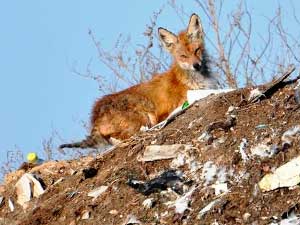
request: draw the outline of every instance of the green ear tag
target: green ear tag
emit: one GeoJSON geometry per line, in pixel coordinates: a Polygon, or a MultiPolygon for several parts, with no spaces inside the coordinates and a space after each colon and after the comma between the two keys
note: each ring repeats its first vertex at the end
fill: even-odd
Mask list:
{"type": "Polygon", "coordinates": [[[185,101],[182,106],[182,109],[184,109],[188,107],[189,105],[188,101],[185,101]]]}

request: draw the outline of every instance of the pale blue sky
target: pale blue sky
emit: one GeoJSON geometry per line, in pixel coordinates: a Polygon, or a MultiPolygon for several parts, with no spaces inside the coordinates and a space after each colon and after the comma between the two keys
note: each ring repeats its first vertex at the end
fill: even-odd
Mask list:
{"type": "MultiPolygon", "coordinates": [[[[48,1],[1,1],[0,14],[0,103],[0,159],[5,159],[6,151],[15,149],[15,145],[25,153],[42,150],[42,140],[49,137],[54,129],[66,140],[80,140],[85,136],[86,132],[79,121],[89,121],[89,114],[93,103],[100,95],[96,82],[76,75],[71,72],[71,67],[75,62],[79,69],[85,70],[87,63],[92,59],[92,69],[97,73],[105,74],[107,70],[96,61],[97,53],[88,34],[88,29],[92,29],[94,33],[104,46],[110,49],[120,33],[131,36],[134,43],[142,43],[146,41],[142,34],[154,11],[165,5],[165,9],[159,18],[158,25],[176,32],[184,27],[172,9],[168,7],[165,0],[148,1],[136,0],[122,1],[118,0],[102,1],[74,1],[69,0],[61,1],[56,0],[48,1]]],[[[259,20],[274,13],[277,0],[249,0],[249,6],[256,14],[255,20],[259,20]]],[[[180,0],[179,4],[184,3],[185,10],[189,13],[197,12],[203,19],[199,9],[195,7],[194,0],[186,1],[180,0]]],[[[224,6],[225,9],[233,6],[237,1],[227,1],[224,6]]],[[[262,31],[259,22],[254,24],[258,30],[262,31]]],[[[296,11],[299,11],[300,3],[295,3],[296,11]]],[[[290,30],[300,29],[291,24],[290,30]]],[[[189,18],[185,18],[187,23],[189,18]]]]}

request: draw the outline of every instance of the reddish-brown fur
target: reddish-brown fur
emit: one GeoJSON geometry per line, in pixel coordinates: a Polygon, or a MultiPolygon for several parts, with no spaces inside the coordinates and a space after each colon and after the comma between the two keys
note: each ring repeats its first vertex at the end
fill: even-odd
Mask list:
{"type": "Polygon", "coordinates": [[[94,131],[106,138],[113,137],[119,139],[124,139],[129,137],[138,131],[139,131],[142,126],[146,126],[150,127],[166,118],[169,114],[172,111],[186,100],[186,93],[189,87],[182,82],[185,79],[182,75],[178,66],[174,65],[171,70],[163,74],[156,75],[148,82],[137,85],[118,93],[106,96],[98,100],[94,105],[91,123],[94,131]]]}
{"type": "Polygon", "coordinates": [[[215,84],[211,77],[207,68],[202,29],[197,15],[193,14],[190,20],[189,26],[187,30],[182,32],[177,36],[164,29],[160,28],[159,32],[161,40],[164,46],[173,56],[174,60],[172,65],[169,70],[161,74],[155,74],[150,81],[136,85],[120,92],[105,96],[96,101],[93,108],[91,120],[91,127],[92,125],[91,135],[81,142],[63,145],[60,147],[97,147],[98,143],[108,142],[111,137],[118,139],[124,139],[128,138],[140,130],[142,126],[150,127],[165,119],[173,110],[185,102],[187,98],[186,94],[188,89],[210,88],[215,88],[215,84]]]}

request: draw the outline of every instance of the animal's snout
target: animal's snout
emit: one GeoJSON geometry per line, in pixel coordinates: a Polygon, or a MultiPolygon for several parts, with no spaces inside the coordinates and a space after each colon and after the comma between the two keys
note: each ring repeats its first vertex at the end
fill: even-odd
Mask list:
{"type": "Polygon", "coordinates": [[[200,71],[201,67],[202,66],[198,63],[194,63],[193,66],[193,67],[196,71],[200,71]]]}

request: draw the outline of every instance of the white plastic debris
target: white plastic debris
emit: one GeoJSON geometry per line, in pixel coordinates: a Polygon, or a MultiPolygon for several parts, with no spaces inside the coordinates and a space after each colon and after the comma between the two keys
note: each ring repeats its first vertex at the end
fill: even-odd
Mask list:
{"type": "Polygon", "coordinates": [[[199,136],[197,140],[203,142],[207,141],[207,139],[208,141],[210,137],[211,139],[211,134],[205,131],[206,132],[204,132],[199,136]]]}
{"type": "Polygon", "coordinates": [[[153,145],[147,146],[143,154],[139,156],[138,157],[138,161],[142,161],[143,162],[159,160],[167,159],[171,159],[177,157],[178,153],[182,151],[186,151],[191,148],[191,145],[175,144],[171,145],[153,145]]]}
{"type": "Polygon", "coordinates": [[[254,128],[259,129],[264,129],[268,128],[268,125],[264,124],[259,124],[254,128]]]}
{"type": "Polygon", "coordinates": [[[77,171],[71,168],[70,169],[69,171],[70,175],[74,175],[77,171]]]}
{"type": "Polygon", "coordinates": [[[204,185],[208,186],[207,185],[212,183],[217,184],[225,183],[227,180],[229,170],[227,171],[225,167],[215,165],[212,161],[207,161],[203,166],[201,176],[201,180],[205,181],[204,182],[204,185]]]}
{"type": "Polygon", "coordinates": [[[278,222],[273,222],[268,225],[300,225],[300,218],[295,215],[295,213],[292,213],[288,216],[289,217],[278,222]]]}
{"type": "Polygon", "coordinates": [[[238,183],[242,181],[242,180],[246,180],[249,179],[250,174],[244,169],[239,170],[237,171],[231,168],[231,169],[228,170],[228,176],[230,176],[233,180],[233,181],[238,183]]]}
{"type": "Polygon", "coordinates": [[[297,104],[300,104],[300,81],[298,78],[297,83],[298,84],[294,87],[295,93],[294,91],[295,100],[297,104]]]}
{"type": "Polygon", "coordinates": [[[1,208],[4,203],[4,197],[2,196],[0,196],[0,206],[1,208]]]}
{"type": "Polygon", "coordinates": [[[217,166],[211,161],[207,161],[203,166],[201,178],[205,180],[205,183],[206,185],[214,180],[217,173],[217,166]]]}
{"type": "Polygon", "coordinates": [[[147,198],[149,199],[145,199],[142,204],[143,204],[144,208],[145,208],[149,209],[153,207],[154,201],[154,199],[152,198],[147,198]]]}
{"type": "Polygon", "coordinates": [[[180,106],[178,107],[172,111],[166,119],[155,125],[148,130],[159,130],[163,128],[172,120],[183,112],[186,108],[183,109],[182,106],[180,106]]]}
{"type": "Polygon", "coordinates": [[[216,183],[225,183],[227,179],[228,173],[229,172],[227,172],[225,167],[220,167],[217,172],[217,176],[216,183]]]}
{"type": "Polygon", "coordinates": [[[207,89],[205,90],[188,90],[187,93],[187,99],[190,105],[194,103],[196,101],[206,97],[212,94],[217,94],[229,92],[234,90],[236,89],[207,89]]]}
{"type": "Polygon", "coordinates": [[[227,183],[221,183],[217,184],[213,184],[211,187],[215,189],[215,194],[216,196],[222,194],[222,193],[226,193],[228,192],[228,188],[227,183]]]}
{"type": "Polygon", "coordinates": [[[147,126],[141,126],[140,129],[140,131],[145,132],[149,130],[149,127],[147,126]]]}
{"type": "Polygon", "coordinates": [[[34,197],[37,197],[44,193],[44,189],[41,184],[35,177],[34,175],[29,173],[25,173],[17,182],[15,186],[16,187],[17,201],[23,208],[26,208],[26,204],[25,203],[31,200],[33,196],[34,197]]]}
{"type": "Polygon", "coordinates": [[[287,145],[285,144],[291,145],[293,140],[293,136],[298,135],[296,134],[300,134],[300,125],[297,125],[293,127],[284,132],[281,138],[282,142],[282,145],[287,145]]]}
{"type": "Polygon", "coordinates": [[[247,139],[244,138],[243,137],[239,147],[239,151],[241,155],[242,160],[245,161],[249,160],[249,158],[245,151],[248,144],[247,139]]]}
{"type": "Polygon", "coordinates": [[[110,151],[110,149],[119,144],[123,142],[122,141],[118,139],[111,137],[110,136],[109,141],[113,146],[109,147],[109,145],[105,148],[103,148],[102,153],[106,152],[104,153],[106,153],[110,151]]]}
{"type": "Polygon", "coordinates": [[[198,215],[199,220],[200,219],[208,212],[218,203],[222,200],[219,198],[220,199],[216,199],[209,203],[208,205],[201,209],[198,215]]]}
{"type": "Polygon", "coordinates": [[[185,156],[184,154],[178,154],[176,158],[173,159],[170,165],[172,166],[170,167],[176,168],[180,167],[184,165],[185,165],[186,161],[185,156]]]}
{"type": "Polygon", "coordinates": [[[165,203],[169,208],[174,207],[175,207],[175,212],[179,214],[183,214],[189,207],[188,207],[191,200],[191,197],[194,192],[196,189],[195,185],[194,187],[193,185],[188,192],[187,192],[182,196],[178,198],[174,201],[170,201],[165,203]]]}
{"type": "Polygon", "coordinates": [[[16,184],[17,202],[24,207],[25,207],[25,203],[31,200],[32,196],[31,183],[28,177],[23,175],[16,184]]]}
{"type": "Polygon", "coordinates": [[[242,217],[245,222],[247,222],[251,216],[251,214],[247,212],[245,213],[244,213],[242,217]]]}
{"type": "MultiPolygon", "coordinates": [[[[190,107],[195,101],[196,101],[206,97],[211,94],[217,94],[224,93],[235,90],[236,89],[210,89],[204,90],[200,89],[202,90],[188,90],[187,93],[187,99],[190,107]]],[[[178,106],[173,112],[171,112],[167,118],[149,129],[150,130],[159,130],[166,126],[171,120],[182,113],[187,107],[185,108],[181,107],[183,106],[178,106]]]]}
{"type": "Polygon", "coordinates": [[[254,155],[258,156],[262,158],[271,157],[276,154],[277,150],[277,146],[275,145],[269,145],[262,143],[261,143],[250,149],[252,155],[254,155]]]}
{"type": "Polygon", "coordinates": [[[13,212],[15,208],[13,202],[11,198],[9,198],[8,201],[9,208],[11,212],[13,212]]]}
{"type": "Polygon", "coordinates": [[[168,211],[164,211],[166,212],[161,213],[161,217],[165,217],[168,216],[169,212],[168,214],[168,211]]]}
{"type": "Polygon", "coordinates": [[[52,184],[55,185],[56,185],[63,181],[65,179],[62,177],[60,178],[56,181],[52,184]]]}
{"type": "Polygon", "coordinates": [[[181,197],[176,200],[174,206],[175,204],[175,212],[179,214],[183,214],[188,208],[189,204],[191,200],[191,197],[196,188],[194,187],[193,186],[190,190],[181,197]]]}
{"type": "Polygon", "coordinates": [[[185,165],[188,167],[188,171],[186,171],[195,181],[199,181],[200,178],[198,174],[196,173],[202,166],[200,162],[198,162],[195,156],[195,152],[191,151],[184,151],[186,152],[181,152],[176,156],[178,157],[174,158],[170,164],[170,167],[176,169],[185,165]]]}
{"type": "MultiPolygon", "coordinates": [[[[194,158],[191,158],[187,160],[188,165],[190,172],[194,173],[200,169],[201,168],[201,164],[194,158]]],[[[199,179],[195,179],[195,177],[194,176],[194,179],[197,180],[199,179]]],[[[195,173],[194,175],[196,175],[195,173]]]]}
{"type": "MultiPolygon", "coordinates": [[[[180,167],[184,165],[188,165],[190,172],[196,172],[199,168],[200,170],[201,166],[200,163],[196,160],[194,155],[193,152],[189,151],[183,151],[185,152],[180,152],[177,156],[177,157],[173,159],[170,165],[172,168],[176,168],[180,167]]],[[[192,149],[192,147],[189,149],[188,150],[192,149]]]]}
{"type": "Polygon", "coordinates": [[[86,220],[90,218],[90,216],[91,212],[87,210],[84,210],[82,213],[81,219],[84,220],[86,220]]]}
{"type": "Polygon", "coordinates": [[[108,186],[101,186],[89,192],[88,195],[89,197],[93,197],[93,201],[94,200],[98,197],[108,189],[108,186]]]}
{"type": "Polygon", "coordinates": [[[261,92],[258,88],[254,89],[250,92],[250,94],[248,98],[248,102],[250,101],[254,101],[253,100],[258,98],[262,96],[263,96],[262,90],[261,92]]]}
{"type": "Polygon", "coordinates": [[[229,106],[227,111],[226,114],[227,115],[229,115],[233,113],[238,109],[240,108],[232,105],[230,106],[229,106]]]}
{"type": "Polygon", "coordinates": [[[264,192],[272,190],[283,187],[291,187],[296,185],[300,183],[300,156],[298,156],[285,164],[276,169],[273,173],[265,175],[258,184],[260,189],[264,192]]]}
{"type": "Polygon", "coordinates": [[[143,224],[136,218],[137,217],[131,214],[129,215],[128,215],[124,223],[122,224],[124,225],[128,225],[131,224],[129,225],[138,224],[143,224]]]}

